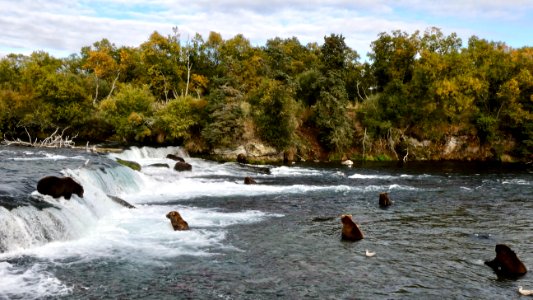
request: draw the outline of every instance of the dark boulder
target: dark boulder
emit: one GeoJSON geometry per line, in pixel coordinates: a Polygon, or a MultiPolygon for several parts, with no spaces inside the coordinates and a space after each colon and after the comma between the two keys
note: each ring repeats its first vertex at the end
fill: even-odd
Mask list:
{"type": "Polygon", "coordinates": [[[506,245],[502,244],[499,244],[495,246],[496,256],[492,261],[486,261],[485,264],[492,268],[497,274],[499,276],[511,278],[515,278],[523,275],[527,273],[527,269],[517,256],[515,252],[506,245]]]}
{"type": "Polygon", "coordinates": [[[193,166],[185,162],[178,161],[175,165],[174,168],[174,170],[179,171],[191,171],[193,166]]]}
{"type": "Polygon", "coordinates": [[[82,186],[71,178],[69,177],[64,177],[48,176],[43,178],[38,182],[37,187],[38,192],[44,195],[49,195],[55,198],[63,197],[67,200],[71,198],[72,194],[77,194],[80,198],[83,197],[84,190],[82,186]]]}
{"type": "Polygon", "coordinates": [[[176,161],[185,162],[185,160],[181,157],[178,156],[174,154],[169,154],[166,157],[167,159],[171,159],[176,161]]]}
{"type": "Polygon", "coordinates": [[[119,204],[125,207],[130,208],[135,208],[135,206],[134,206],[128,202],[118,197],[110,195],[107,195],[110,199],[119,204]]]}
{"type": "Polygon", "coordinates": [[[154,167],[167,168],[171,167],[168,164],[164,163],[153,163],[155,164],[150,164],[149,167],[154,167]]]}

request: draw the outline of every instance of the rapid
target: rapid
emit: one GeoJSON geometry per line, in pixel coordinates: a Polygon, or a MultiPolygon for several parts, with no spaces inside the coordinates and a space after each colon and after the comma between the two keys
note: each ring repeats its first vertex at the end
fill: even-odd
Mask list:
{"type": "Polygon", "coordinates": [[[533,276],[529,273],[517,280],[500,279],[482,262],[494,258],[494,247],[498,242],[509,245],[529,269],[533,268],[533,170],[527,165],[480,163],[425,163],[409,162],[401,167],[391,163],[373,163],[357,164],[350,168],[339,164],[311,164],[299,162],[291,166],[273,165],[253,166],[229,162],[222,163],[191,157],[179,147],[153,148],[131,148],[120,153],[103,155],[79,150],[0,147],[0,299],[117,299],[313,299],[375,299],[480,298],[487,299],[518,298],[518,285],[533,289],[533,276]],[[37,180],[48,175],[70,176],[82,185],[85,191],[83,198],[73,195],[70,200],[41,195],[36,190],[37,180]],[[366,235],[365,239],[357,243],[340,241],[340,214],[351,214],[366,235]],[[190,226],[190,231],[173,231],[165,214],[177,209],[190,226]],[[166,158],[166,154],[177,154],[193,166],[191,172],[176,172],[172,167],[175,162],[166,158]],[[395,205],[385,209],[378,208],[379,192],[388,192],[395,205]],[[116,158],[138,162],[142,167],[140,173],[118,164],[116,158]],[[110,196],[119,197],[137,207],[132,210],[114,202],[110,196]],[[244,185],[243,178],[252,176],[258,184],[244,185]],[[375,257],[365,257],[366,249],[376,253],[375,257]],[[169,168],[161,167],[153,164],[168,164],[169,168]]]}

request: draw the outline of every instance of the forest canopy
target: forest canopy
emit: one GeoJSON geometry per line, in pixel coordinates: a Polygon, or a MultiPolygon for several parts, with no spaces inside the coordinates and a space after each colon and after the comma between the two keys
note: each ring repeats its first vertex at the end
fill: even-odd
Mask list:
{"type": "Polygon", "coordinates": [[[57,58],[39,50],[29,55],[11,54],[0,59],[0,135],[8,139],[30,135],[43,138],[58,128],[67,129],[81,141],[185,145],[190,151],[205,152],[218,147],[234,147],[247,140],[258,140],[280,150],[293,149],[303,152],[315,144],[326,152],[340,155],[391,139],[409,138],[439,142],[449,136],[466,135],[477,139],[497,152],[508,142],[513,142],[512,155],[522,159],[533,159],[533,47],[514,49],[501,42],[488,41],[472,35],[465,44],[455,33],[446,36],[437,28],[430,28],[422,32],[407,33],[400,30],[380,33],[372,43],[368,61],[361,60],[361,55],[347,46],[343,35],[331,34],[319,43],[301,44],[297,38],[272,38],[262,46],[254,46],[241,33],[225,41],[219,33],[212,32],[205,38],[198,34],[184,41],[176,27],[168,37],[154,32],[138,47],[118,47],[107,39],[95,42],[66,58],[57,58]]]}

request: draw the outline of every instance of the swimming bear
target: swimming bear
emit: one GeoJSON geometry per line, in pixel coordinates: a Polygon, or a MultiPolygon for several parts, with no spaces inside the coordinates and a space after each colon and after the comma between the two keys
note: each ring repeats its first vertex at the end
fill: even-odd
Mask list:
{"type": "Polygon", "coordinates": [[[491,267],[499,276],[508,277],[518,277],[523,275],[527,273],[527,269],[517,256],[515,252],[506,245],[502,244],[497,244],[495,249],[496,253],[496,257],[491,261],[486,261],[485,264],[491,267]]]}
{"type": "Polygon", "coordinates": [[[165,216],[170,219],[172,226],[175,231],[180,230],[188,230],[189,228],[188,223],[184,220],[183,219],[179,213],[180,212],[175,211],[171,211],[165,216]]]}
{"type": "Polygon", "coordinates": [[[38,182],[37,187],[38,192],[44,195],[49,195],[55,198],[63,197],[68,200],[71,198],[72,194],[77,194],[80,198],[83,197],[84,190],[82,186],[71,178],[69,177],[64,177],[48,176],[43,178],[38,182]]]}

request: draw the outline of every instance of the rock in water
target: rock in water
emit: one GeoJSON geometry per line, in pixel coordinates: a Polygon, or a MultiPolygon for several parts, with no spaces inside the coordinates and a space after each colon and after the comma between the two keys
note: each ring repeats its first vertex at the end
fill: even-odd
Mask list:
{"type": "Polygon", "coordinates": [[[176,161],[185,162],[185,160],[183,158],[178,156],[174,154],[168,154],[166,157],[166,158],[171,159],[176,161]]]}
{"type": "Polygon", "coordinates": [[[71,198],[72,194],[77,194],[81,199],[83,196],[84,190],[82,186],[71,178],[69,177],[64,177],[62,178],[54,176],[48,176],[43,178],[38,182],[37,187],[38,192],[44,195],[49,195],[55,198],[63,197],[68,200],[71,198]]]}
{"type": "Polygon", "coordinates": [[[119,158],[116,158],[116,160],[118,163],[130,168],[134,170],[139,171],[141,170],[141,166],[139,163],[131,161],[123,160],[119,158]]]}
{"type": "Polygon", "coordinates": [[[169,168],[169,165],[165,163],[153,163],[155,164],[150,164],[149,167],[167,168],[169,168]]]}
{"type": "Polygon", "coordinates": [[[118,197],[110,195],[106,195],[115,202],[125,207],[130,208],[135,208],[135,206],[134,206],[128,202],[118,197]]]}
{"type": "Polygon", "coordinates": [[[193,166],[185,162],[178,161],[175,165],[174,168],[174,170],[179,171],[191,171],[193,166]]]}

